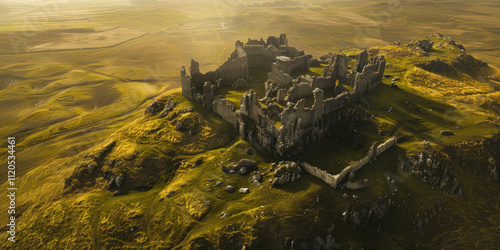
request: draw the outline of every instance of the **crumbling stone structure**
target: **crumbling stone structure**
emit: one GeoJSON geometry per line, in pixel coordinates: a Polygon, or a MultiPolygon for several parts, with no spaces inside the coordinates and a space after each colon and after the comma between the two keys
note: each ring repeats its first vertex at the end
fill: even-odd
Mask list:
{"type": "Polygon", "coordinates": [[[227,61],[216,70],[202,74],[196,61],[191,60],[190,77],[186,72],[185,67],[181,68],[182,93],[187,98],[202,103],[204,107],[213,111],[234,126],[243,139],[256,143],[272,153],[281,156],[289,156],[300,152],[307,146],[318,144],[338,118],[339,110],[360,99],[363,95],[382,81],[385,67],[385,60],[383,56],[369,58],[366,50],[354,57],[357,61],[351,73],[347,64],[353,58],[342,54],[332,55],[321,76],[301,75],[295,78],[291,76],[309,72],[309,62],[317,60],[290,46],[284,33],[278,37],[270,36],[267,41],[250,39],[244,44],[238,40],[235,44],[235,50],[227,61]],[[219,88],[231,86],[235,81],[248,81],[251,77],[249,68],[258,68],[266,70],[268,79],[265,83],[265,95],[260,100],[252,89],[241,97],[240,108],[219,94],[219,88]],[[312,107],[306,107],[306,98],[314,99],[312,107]],[[350,93],[342,84],[349,84],[354,88],[350,93]],[[331,95],[326,99],[325,90],[331,95]]]}

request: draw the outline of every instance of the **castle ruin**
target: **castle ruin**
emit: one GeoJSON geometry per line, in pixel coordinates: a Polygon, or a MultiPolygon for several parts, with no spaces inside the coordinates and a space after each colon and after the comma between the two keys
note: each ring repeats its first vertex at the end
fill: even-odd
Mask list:
{"type": "Polygon", "coordinates": [[[270,36],[266,41],[249,39],[245,44],[239,41],[235,42],[235,49],[228,60],[216,70],[201,74],[198,62],[191,60],[189,76],[183,66],[181,70],[182,94],[189,99],[200,103],[206,108],[215,112],[234,127],[243,139],[257,144],[275,155],[284,157],[293,155],[312,145],[318,144],[339,117],[339,111],[350,103],[357,101],[368,91],[380,83],[384,74],[385,60],[383,56],[369,57],[366,50],[355,56],[340,54],[331,55],[327,60],[320,61],[288,45],[286,34],[282,34],[278,37],[270,36]],[[257,97],[257,93],[251,90],[242,96],[239,107],[219,93],[221,88],[232,88],[237,83],[244,83],[252,80],[251,68],[257,68],[268,72],[265,87],[265,96],[257,97]],[[325,65],[321,76],[312,76],[308,74],[311,65],[321,65],[325,65]],[[347,67],[352,59],[356,60],[354,67],[347,67]],[[307,107],[306,102],[308,98],[313,101],[311,107],[307,107]],[[352,86],[352,91],[348,91],[343,85],[352,86]]]}

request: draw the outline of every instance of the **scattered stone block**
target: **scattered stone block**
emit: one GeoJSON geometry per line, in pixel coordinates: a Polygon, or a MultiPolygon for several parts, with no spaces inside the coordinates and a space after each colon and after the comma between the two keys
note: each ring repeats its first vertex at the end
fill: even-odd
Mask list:
{"type": "Polygon", "coordinates": [[[229,185],[225,187],[225,191],[229,193],[233,193],[237,190],[235,188],[229,185]]]}

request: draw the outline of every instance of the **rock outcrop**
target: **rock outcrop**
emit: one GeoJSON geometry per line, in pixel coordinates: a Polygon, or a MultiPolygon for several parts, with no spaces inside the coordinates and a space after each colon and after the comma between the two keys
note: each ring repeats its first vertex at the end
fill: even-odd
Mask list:
{"type": "Polygon", "coordinates": [[[274,171],[274,175],[273,179],[270,180],[271,185],[274,187],[281,186],[285,185],[289,183],[292,183],[297,180],[301,177],[300,175],[302,171],[298,164],[296,162],[284,161],[280,162],[277,166],[273,165],[272,169],[276,169],[274,171]]]}
{"type": "Polygon", "coordinates": [[[243,159],[238,162],[238,163],[228,166],[222,166],[222,171],[227,172],[225,173],[235,174],[239,173],[241,175],[246,175],[251,172],[257,170],[257,165],[258,163],[249,159],[243,159]]]}
{"type": "Polygon", "coordinates": [[[457,177],[454,167],[447,164],[447,157],[441,154],[434,155],[423,152],[416,155],[410,155],[406,162],[402,161],[403,166],[407,169],[411,169],[411,173],[421,181],[429,185],[436,187],[444,193],[454,195],[459,197],[463,197],[463,191],[460,182],[457,177]]]}
{"type": "Polygon", "coordinates": [[[348,225],[350,230],[361,229],[372,232],[380,232],[383,227],[387,225],[387,220],[386,222],[385,217],[389,210],[393,202],[386,196],[380,196],[371,202],[362,202],[356,201],[352,202],[347,210],[343,212],[342,216],[344,220],[348,225]]]}

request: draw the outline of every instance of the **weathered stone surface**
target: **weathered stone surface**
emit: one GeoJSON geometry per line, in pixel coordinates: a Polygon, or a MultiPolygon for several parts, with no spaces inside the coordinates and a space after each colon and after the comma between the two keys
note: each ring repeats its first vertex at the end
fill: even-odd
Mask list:
{"type": "Polygon", "coordinates": [[[125,180],[125,176],[121,174],[116,176],[113,174],[108,175],[108,176],[110,179],[109,183],[108,181],[107,189],[110,190],[116,188],[121,188],[125,180]]]}
{"type": "Polygon", "coordinates": [[[238,173],[241,175],[245,175],[251,172],[252,171],[256,170],[258,163],[249,159],[241,159],[240,161],[235,164],[228,166],[222,166],[222,170],[225,172],[232,173],[238,173]]]}
{"type": "Polygon", "coordinates": [[[191,62],[190,70],[190,74],[193,75],[198,74],[200,73],[199,64],[198,62],[192,59],[191,58],[190,64],[191,62]]]}
{"type": "Polygon", "coordinates": [[[447,164],[447,157],[443,155],[439,154],[437,156],[422,152],[416,155],[410,155],[407,160],[410,165],[411,170],[411,174],[417,177],[421,181],[432,186],[439,188],[443,193],[455,195],[459,197],[463,197],[463,193],[460,182],[456,175],[454,167],[447,164]]]}
{"type": "Polygon", "coordinates": [[[427,71],[438,74],[444,76],[453,77],[451,76],[456,76],[460,73],[456,71],[454,67],[439,58],[432,60],[425,63],[418,64],[417,66],[427,71]]]}
{"type": "Polygon", "coordinates": [[[122,186],[125,180],[125,176],[123,175],[119,175],[113,180],[115,180],[115,184],[119,189],[122,186]]]}
{"type": "Polygon", "coordinates": [[[173,109],[176,105],[176,104],[173,99],[169,98],[166,103],[164,108],[162,112],[159,116],[159,118],[161,118],[166,117],[169,113],[169,112],[173,110],[173,109]]]}
{"type": "Polygon", "coordinates": [[[256,181],[261,182],[262,180],[262,175],[258,173],[257,173],[253,175],[252,178],[252,182],[256,181]]]}
{"type": "MultiPolygon", "coordinates": [[[[334,180],[333,187],[336,187],[347,179],[350,173],[354,172],[360,169],[365,165],[370,162],[376,160],[376,157],[384,152],[388,149],[397,144],[396,138],[391,138],[385,142],[378,145],[374,143],[364,158],[345,168],[338,174],[334,176],[334,180]]],[[[330,181],[332,178],[327,179],[330,181]]]]}
{"type": "Polygon", "coordinates": [[[240,175],[244,176],[248,174],[248,171],[246,167],[242,167],[239,169],[239,173],[238,171],[239,175],[240,175]]]}
{"type": "Polygon", "coordinates": [[[187,129],[186,128],[184,124],[183,121],[178,121],[176,124],[176,130],[182,132],[183,132],[187,129]]]}
{"type": "Polygon", "coordinates": [[[386,196],[380,196],[372,202],[362,202],[356,201],[352,202],[347,210],[342,214],[344,220],[347,224],[350,229],[353,230],[360,228],[368,231],[375,232],[379,232],[383,227],[387,225],[387,222],[385,221],[385,217],[390,208],[392,204],[391,200],[386,196]]]}
{"type": "Polygon", "coordinates": [[[225,187],[225,191],[229,193],[233,193],[237,190],[235,188],[229,185],[225,187]]]}
{"type": "Polygon", "coordinates": [[[233,83],[231,86],[233,89],[243,89],[247,87],[247,83],[244,78],[240,78],[238,79],[234,82],[233,83]]]}
{"type": "Polygon", "coordinates": [[[146,108],[145,113],[145,114],[156,113],[160,111],[161,107],[160,103],[159,103],[155,101],[154,101],[146,108]]]}
{"type": "Polygon", "coordinates": [[[234,110],[235,112],[235,107],[233,103],[224,98],[216,97],[213,102],[212,107],[213,107],[213,111],[222,117],[225,121],[229,122],[232,126],[236,126],[236,120],[234,110]]]}
{"type": "Polygon", "coordinates": [[[430,52],[434,51],[433,50],[433,46],[434,42],[431,40],[416,40],[418,41],[414,41],[411,43],[412,45],[420,47],[423,51],[430,52]]]}
{"type": "Polygon", "coordinates": [[[466,73],[472,76],[478,76],[481,72],[482,71],[486,69],[489,69],[490,67],[487,63],[475,58],[470,54],[466,52],[463,52],[465,53],[459,55],[455,58],[454,58],[452,62],[452,66],[458,69],[462,72],[466,73]]]}
{"type": "Polygon", "coordinates": [[[327,172],[309,164],[304,162],[300,163],[301,168],[305,170],[308,174],[312,175],[322,180],[327,184],[334,188],[336,187],[335,184],[336,177],[332,175],[327,172]]]}
{"type": "Polygon", "coordinates": [[[282,186],[286,184],[291,183],[297,180],[301,177],[300,174],[302,171],[298,164],[295,162],[285,161],[287,162],[281,162],[276,166],[275,167],[274,173],[274,177],[271,181],[271,184],[273,187],[282,186]]]}
{"type": "Polygon", "coordinates": [[[174,191],[169,191],[167,195],[168,198],[169,196],[169,198],[173,196],[175,193],[174,191]]]}
{"type": "Polygon", "coordinates": [[[186,109],[179,111],[179,114],[189,113],[190,112],[194,112],[194,109],[192,108],[186,108],[186,109]]]}
{"type": "Polygon", "coordinates": [[[344,186],[345,186],[345,188],[353,190],[357,190],[362,189],[368,187],[369,183],[368,184],[368,179],[363,180],[354,182],[352,181],[347,181],[344,186]]]}
{"type": "Polygon", "coordinates": [[[391,88],[396,89],[394,90],[399,90],[400,89],[398,85],[394,82],[391,83],[391,88]]]}
{"type": "Polygon", "coordinates": [[[296,79],[291,78],[291,74],[308,71],[310,62],[317,64],[319,62],[303,52],[287,45],[286,34],[279,37],[269,37],[266,41],[249,39],[246,45],[238,40],[235,44],[235,49],[230,58],[217,70],[203,74],[199,72],[199,64],[192,60],[190,70],[192,76],[188,76],[184,67],[181,68],[182,95],[192,100],[200,102],[204,107],[217,113],[234,127],[243,139],[258,144],[271,153],[282,157],[294,155],[303,151],[305,147],[319,143],[335,122],[338,112],[352,102],[362,99],[362,95],[380,83],[384,74],[385,66],[385,59],[382,55],[370,58],[366,50],[358,55],[352,56],[337,54],[330,54],[322,58],[323,62],[329,61],[329,65],[324,68],[322,77],[303,75],[296,79]],[[236,107],[229,101],[218,95],[218,90],[221,85],[234,89],[239,88],[250,79],[249,67],[256,67],[269,71],[268,80],[265,84],[265,96],[259,101],[255,92],[251,91],[243,95],[240,102],[240,107],[236,107]],[[300,99],[314,96],[314,107],[305,107],[305,101],[300,99]],[[325,100],[323,90],[335,89],[336,95],[325,100]],[[348,70],[348,62],[352,59],[357,59],[356,66],[352,74],[348,70]],[[355,87],[352,93],[343,87],[344,83],[355,87]],[[288,102],[287,106],[280,106],[288,102]],[[288,88],[291,82],[293,87],[288,88]]]}

